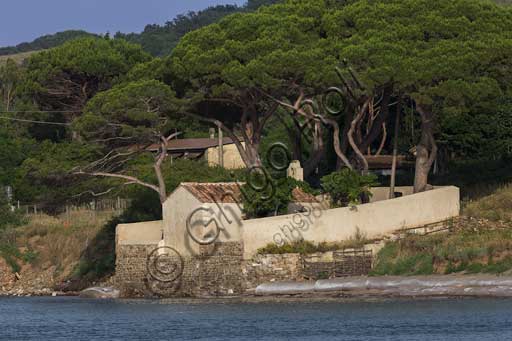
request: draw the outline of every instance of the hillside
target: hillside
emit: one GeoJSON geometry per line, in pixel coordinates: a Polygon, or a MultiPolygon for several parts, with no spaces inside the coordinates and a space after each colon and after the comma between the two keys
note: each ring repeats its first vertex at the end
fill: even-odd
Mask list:
{"type": "Polygon", "coordinates": [[[186,33],[214,23],[228,15],[236,13],[256,10],[261,6],[274,4],[282,0],[248,0],[247,4],[243,7],[239,7],[235,5],[222,5],[210,7],[204,10],[196,12],[190,12],[183,15],[179,15],[174,19],[162,25],[147,25],[143,32],[127,34],[117,33],[114,37],[126,39],[131,42],[140,44],[146,52],[150,53],[154,56],[162,56],[170,54],[172,50],[186,33]]]}
{"type": "MultiPolygon", "coordinates": [[[[235,13],[255,10],[264,5],[268,5],[276,3],[282,0],[248,0],[247,4],[241,7],[234,5],[221,5],[209,7],[204,10],[182,14],[162,25],[154,24],[147,25],[141,33],[126,33],[117,32],[114,38],[124,39],[130,42],[140,44],[145,51],[155,56],[159,56],[168,55],[186,33],[211,24],[228,15],[235,13]]],[[[86,36],[98,36],[82,30],[67,30],[65,31],[40,37],[31,42],[25,42],[14,46],[4,47],[0,47],[0,62],[3,60],[1,56],[12,55],[16,55],[16,59],[23,60],[27,55],[19,55],[22,53],[47,49],[59,46],[67,41],[86,36]]]]}
{"type": "Polygon", "coordinates": [[[26,59],[30,56],[39,51],[28,51],[30,52],[25,52],[8,55],[0,55],[0,65],[4,64],[8,59],[13,59],[16,63],[20,64],[26,59]]]}
{"type": "Polygon", "coordinates": [[[444,232],[424,235],[406,234],[397,240],[389,241],[379,253],[374,271],[374,275],[420,275],[462,273],[512,273],[512,187],[509,183],[489,195],[467,203],[462,211],[462,216],[449,223],[449,230],[444,232]]]}
{"type": "Polygon", "coordinates": [[[86,36],[95,36],[97,35],[80,30],[66,30],[68,31],[59,32],[54,34],[46,35],[40,37],[31,42],[26,42],[19,44],[15,46],[5,47],[0,48],[0,56],[11,55],[52,48],[60,45],[70,40],[86,36]]]}

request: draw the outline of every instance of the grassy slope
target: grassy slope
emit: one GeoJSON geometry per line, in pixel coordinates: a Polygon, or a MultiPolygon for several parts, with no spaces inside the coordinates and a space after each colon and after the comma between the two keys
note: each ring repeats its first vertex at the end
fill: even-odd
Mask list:
{"type": "Polygon", "coordinates": [[[512,183],[497,190],[492,194],[478,200],[469,202],[464,209],[464,214],[471,217],[487,219],[494,221],[504,221],[512,224],[512,183]]]}
{"type": "MultiPolygon", "coordinates": [[[[97,242],[95,238],[100,235],[105,223],[112,218],[113,212],[72,211],[69,216],[64,215],[57,217],[52,217],[44,215],[32,215],[26,225],[16,228],[15,248],[0,244],[0,255],[4,258],[0,262],[0,273],[3,264],[3,272],[17,271],[21,276],[21,280],[16,283],[16,287],[27,288],[41,288],[46,287],[50,288],[66,280],[79,276],[84,264],[84,255],[90,246],[97,242]]],[[[6,283],[0,283],[1,288],[6,283]]]]}
{"type": "Polygon", "coordinates": [[[31,55],[40,51],[33,51],[29,52],[25,52],[16,54],[0,56],[0,65],[5,63],[8,59],[13,59],[16,63],[20,64],[31,55]]]}
{"type": "Polygon", "coordinates": [[[424,236],[408,236],[399,241],[389,242],[379,253],[374,271],[374,275],[400,275],[441,274],[457,272],[474,273],[482,272],[489,273],[512,272],[512,185],[508,185],[496,190],[493,194],[468,203],[463,210],[463,216],[455,222],[451,231],[446,233],[441,233],[424,236]]]}

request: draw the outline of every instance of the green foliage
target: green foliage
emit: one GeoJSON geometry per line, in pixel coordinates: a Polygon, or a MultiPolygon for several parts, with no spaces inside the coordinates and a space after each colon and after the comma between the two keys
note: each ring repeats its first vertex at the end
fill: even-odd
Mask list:
{"type": "Polygon", "coordinates": [[[277,5],[262,8],[255,13],[236,14],[225,18],[218,23],[191,32],[182,39],[172,54],[173,62],[177,76],[190,81],[194,87],[201,87],[207,90],[207,96],[232,98],[238,103],[246,92],[258,87],[272,93],[280,87],[288,85],[293,79],[298,84],[305,85],[324,84],[325,68],[332,68],[336,61],[322,47],[323,40],[320,39],[320,28],[321,14],[326,9],[323,1],[306,1],[300,3],[277,5]]]}
{"type": "Polygon", "coordinates": [[[247,218],[256,218],[265,217],[273,215],[287,214],[288,205],[292,200],[292,192],[294,188],[299,187],[307,193],[312,193],[313,191],[308,184],[296,180],[292,178],[285,177],[276,179],[272,178],[267,172],[266,176],[262,171],[254,171],[246,173],[246,182],[241,186],[243,211],[247,218]]]}
{"type": "Polygon", "coordinates": [[[425,236],[410,235],[399,241],[389,242],[378,252],[372,275],[408,275],[437,273],[444,274],[461,272],[470,273],[502,273],[512,269],[512,257],[510,253],[512,245],[512,226],[495,227],[496,223],[483,224],[480,220],[463,220],[463,226],[451,232],[434,234],[425,236]]]}
{"type": "Polygon", "coordinates": [[[0,55],[7,55],[20,53],[41,50],[56,47],[70,40],[85,37],[94,37],[97,35],[80,30],[65,30],[67,31],[59,32],[54,34],[42,36],[36,39],[31,42],[26,42],[19,44],[15,46],[4,47],[0,48],[0,55]]]}
{"type": "Polygon", "coordinates": [[[124,34],[119,32],[115,34],[115,38],[120,39],[125,39],[130,42],[140,44],[144,50],[150,53],[154,56],[162,56],[169,55],[182,37],[187,33],[211,24],[230,14],[246,11],[253,11],[264,5],[269,5],[277,2],[280,0],[249,0],[245,6],[241,7],[234,5],[222,5],[212,6],[200,11],[196,12],[191,11],[186,14],[179,15],[174,19],[161,26],[156,24],[147,25],[142,33],[136,33],[124,34]]]}
{"type": "Polygon", "coordinates": [[[81,144],[77,142],[64,143],[55,143],[48,141],[33,146],[28,154],[16,171],[15,178],[11,180],[14,190],[17,199],[27,203],[35,202],[48,205],[50,211],[59,207],[65,202],[69,200],[75,195],[88,190],[97,190],[106,184],[100,180],[83,182],[78,180],[90,180],[88,179],[80,179],[71,174],[71,170],[75,167],[85,164],[89,161],[94,159],[99,155],[97,150],[94,146],[81,144]]]}
{"type": "Polygon", "coordinates": [[[83,38],[67,42],[56,48],[32,55],[27,61],[27,79],[23,88],[25,95],[35,98],[42,108],[60,110],[64,108],[76,110],[80,112],[86,102],[98,92],[109,89],[120,75],[125,75],[134,65],[151,59],[139,46],[120,40],[109,40],[97,38],[83,38]]]}
{"type": "Polygon", "coordinates": [[[321,179],[323,188],[331,197],[332,202],[335,207],[344,207],[353,204],[358,204],[362,202],[362,196],[371,196],[370,188],[377,185],[376,181],[377,177],[372,174],[366,175],[362,175],[355,171],[345,168],[340,171],[329,174],[321,179]]]}
{"type": "Polygon", "coordinates": [[[106,146],[110,151],[115,146],[142,145],[160,142],[160,138],[176,126],[166,118],[176,111],[177,102],[175,94],[167,85],[155,80],[147,80],[118,85],[107,91],[99,93],[89,101],[85,109],[85,114],[74,121],[73,127],[87,140],[102,141],[101,144],[106,146]]]}
{"type": "Polygon", "coordinates": [[[274,243],[271,243],[266,246],[262,248],[258,249],[257,254],[282,254],[293,253],[306,254],[310,254],[318,252],[324,252],[322,248],[320,248],[313,243],[308,241],[296,241],[296,242],[284,244],[283,246],[279,246],[274,243]]]}
{"type": "Polygon", "coordinates": [[[26,262],[33,262],[37,257],[37,253],[30,249],[22,253],[18,248],[16,244],[16,232],[15,228],[27,222],[26,219],[22,213],[18,211],[13,211],[6,198],[1,192],[0,195],[0,257],[4,258],[7,263],[11,268],[13,272],[19,272],[21,268],[17,260],[22,260],[26,262]]]}
{"type": "Polygon", "coordinates": [[[378,253],[377,262],[371,273],[373,275],[429,275],[434,272],[433,263],[433,256],[427,252],[423,252],[412,255],[403,256],[399,256],[399,252],[398,248],[395,244],[389,243],[384,246],[384,248],[378,253]]]}
{"type": "Polygon", "coordinates": [[[334,243],[323,242],[316,244],[309,241],[302,240],[284,244],[281,247],[274,243],[268,243],[265,247],[258,249],[257,254],[280,254],[293,253],[306,254],[319,253],[348,249],[361,248],[370,241],[363,237],[358,238],[354,237],[350,239],[342,242],[334,243]]]}
{"type": "Polygon", "coordinates": [[[510,137],[510,108],[496,110],[511,93],[511,65],[509,56],[512,50],[512,12],[509,7],[501,7],[486,1],[474,0],[463,0],[436,2],[423,0],[395,1],[355,1],[324,16],[324,27],[335,52],[341,58],[345,58],[356,69],[368,88],[378,90],[389,84],[393,84],[395,92],[401,92],[418,104],[432,107],[436,122],[436,134],[441,146],[455,156],[468,157],[476,155],[496,157],[509,153],[510,137]]]}
{"type": "Polygon", "coordinates": [[[13,59],[7,59],[4,65],[0,65],[0,103],[3,103],[3,106],[0,106],[1,109],[7,111],[14,107],[16,96],[16,91],[19,84],[21,82],[22,74],[20,67],[16,63],[13,59]]]}
{"type": "Polygon", "coordinates": [[[24,216],[18,211],[13,211],[4,194],[5,193],[0,193],[0,233],[7,228],[11,228],[16,227],[23,224],[25,220],[24,216]]]}

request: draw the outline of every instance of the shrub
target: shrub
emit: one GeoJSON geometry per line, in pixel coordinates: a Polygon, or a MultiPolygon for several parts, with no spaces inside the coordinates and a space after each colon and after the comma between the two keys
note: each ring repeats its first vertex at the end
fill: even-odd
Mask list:
{"type": "Polygon", "coordinates": [[[330,194],[332,201],[333,207],[344,207],[353,204],[359,204],[365,201],[362,198],[371,196],[370,187],[377,185],[376,176],[372,174],[366,175],[362,175],[352,170],[345,168],[343,170],[329,174],[321,179],[323,189],[330,194]]]}
{"type": "Polygon", "coordinates": [[[243,210],[247,218],[258,218],[272,215],[287,214],[288,205],[292,200],[292,190],[297,187],[308,193],[315,194],[307,183],[296,180],[292,178],[283,178],[275,180],[261,172],[253,172],[247,175],[246,183],[241,187],[243,210]]]}
{"type": "Polygon", "coordinates": [[[0,194],[0,231],[4,230],[10,227],[16,227],[21,225],[25,222],[25,218],[23,214],[19,211],[15,210],[15,211],[12,210],[5,196],[0,194]]]}

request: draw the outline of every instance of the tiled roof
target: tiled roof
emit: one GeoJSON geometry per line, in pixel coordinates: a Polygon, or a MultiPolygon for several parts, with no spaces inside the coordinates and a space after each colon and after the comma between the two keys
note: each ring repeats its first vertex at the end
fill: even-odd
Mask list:
{"type": "Polygon", "coordinates": [[[181,186],[185,188],[201,202],[204,203],[211,203],[215,202],[222,203],[232,203],[241,202],[241,193],[240,188],[243,184],[233,182],[229,183],[182,183],[181,186]]]}
{"type": "MultiPolygon", "coordinates": [[[[240,189],[243,183],[228,182],[230,183],[182,183],[181,186],[185,188],[201,202],[204,203],[234,203],[238,202],[241,203],[242,194],[240,189]]],[[[295,188],[292,192],[293,201],[303,203],[314,203],[318,202],[314,196],[303,191],[299,188],[295,188]]]]}

